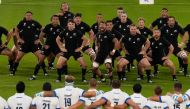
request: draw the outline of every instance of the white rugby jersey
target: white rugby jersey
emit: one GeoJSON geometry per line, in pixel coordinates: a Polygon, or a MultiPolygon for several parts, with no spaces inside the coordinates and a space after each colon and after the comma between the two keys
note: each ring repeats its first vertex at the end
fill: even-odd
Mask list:
{"type": "Polygon", "coordinates": [[[23,93],[16,93],[16,94],[10,97],[9,97],[7,102],[9,107],[11,108],[9,109],[29,109],[30,106],[32,101],[32,98],[28,96],[23,93]]]}
{"type": "MultiPolygon", "coordinates": [[[[162,103],[154,101],[152,101],[148,100],[144,107],[148,108],[149,109],[167,109],[168,107],[169,106],[165,103],[162,103]]],[[[173,108],[172,107],[172,109],[173,109],[173,108]]]]}
{"type": "Polygon", "coordinates": [[[6,100],[4,99],[0,96],[0,109],[8,109],[8,106],[6,100]]]}
{"type": "Polygon", "coordinates": [[[84,91],[83,89],[72,87],[74,86],[65,86],[64,88],[60,88],[55,90],[54,91],[59,100],[60,104],[61,107],[65,109],[67,109],[72,105],[76,103],[79,99],[79,97],[83,95],[84,91]]]}
{"type": "Polygon", "coordinates": [[[190,107],[190,105],[189,101],[184,101],[186,102],[179,103],[176,101],[175,100],[176,97],[182,97],[182,94],[173,94],[173,96],[172,97],[168,96],[160,96],[160,102],[164,102],[167,103],[170,109],[185,109],[189,107],[190,107]]]}
{"type": "MultiPolygon", "coordinates": [[[[79,101],[84,102],[85,106],[89,106],[90,105],[94,102],[98,101],[103,95],[104,92],[101,90],[97,91],[99,90],[94,89],[91,89],[87,91],[95,91],[96,92],[96,96],[94,97],[88,98],[84,97],[80,97],[79,101]]],[[[99,108],[95,108],[97,109],[101,109],[101,107],[97,107],[99,108]]]]}
{"type": "Polygon", "coordinates": [[[120,105],[125,104],[123,103],[127,103],[128,100],[131,99],[129,95],[128,94],[124,92],[119,89],[112,89],[112,90],[103,94],[102,99],[106,99],[104,100],[109,101],[111,102],[111,106],[120,105]]]}
{"type": "MultiPolygon", "coordinates": [[[[139,93],[135,93],[130,96],[133,101],[141,108],[143,108],[145,105],[147,101],[147,97],[146,99],[142,94],[139,93]]],[[[131,106],[130,109],[133,109],[131,106]]]]}
{"type": "Polygon", "coordinates": [[[35,97],[32,101],[32,106],[36,106],[37,109],[60,109],[59,102],[58,98],[56,97],[40,97],[39,96],[35,97]]]}

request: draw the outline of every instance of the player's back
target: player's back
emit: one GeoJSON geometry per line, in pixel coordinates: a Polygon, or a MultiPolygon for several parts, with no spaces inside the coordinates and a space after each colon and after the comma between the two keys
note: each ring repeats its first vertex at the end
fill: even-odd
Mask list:
{"type": "Polygon", "coordinates": [[[149,109],[167,109],[168,107],[167,103],[164,103],[153,101],[148,100],[144,107],[145,107],[149,109]]]}
{"type": "Polygon", "coordinates": [[[0,96],[0,109],[8,109],[8,106],[6,101],[0,96]]]}
{"type": "Polygon", "coordinates": [[[57,97],[41,97],[37,96],[39,97],[35,97],[32,102],[33,107],[34,106],[36,106],[37,109],[59,109],[60,108],[59,103],[59,101],[57,97]]]}
{"type": "Polygon", "coordinates": [[[182,94],[173,94],[172,98],[174,99],[175,103],[173,106],[174,109],[187,109],[188,108],[189,109],[190,107],[190,101],[184,101],[186,102],[178,103],[179,102],[175,101],[175,97],[176,98],[182,97],[182,94]]]}
{"type": "MultiPolygon", "coordinates": [[[[142,108],[144,107],[147,101],[147,97],[146,99],[143,95],[136,93],[135,93],[130,96],[133,101],[137,104],[138,104],[139,107],[142,108]]],[[[129,109],[134,109],[132,107],[129,109]]]]}
{"type": "Polygon", "coordinates": [[[55,92],[56,96],[58,96],[60,104],[61,107],[65,109],[69,108],[70,106],[74,104],[78,101],[80,96],[82,96],[82,95],[84,92],[85,91],[79,88],[75,88],[72,86],[65,86],[64,88],[56,89],[55,92]]]}
{"type": "Polygon", "coordinates": [[[28,96],[23,93],[16,93],[16,94],[10,97],[9,97],[7,102],[9,107],[11,108],[9,109],[29,109],[30,106],[32,101],[32,98],[28,96]]]}
{"type": "Polygon", "coordinates": [[[125,103],[125,101],[126,101],[131,98],[129,96],[128,94],[124,92],[119,89],[113,89],[110,91],[105,93],[102,98],[107,100],[110,101],[112,106],[119,105],[121,105],[125,103]]]}
{"type": "MultiPolygon", "coordinates": [[[[95,91],[96,93],[96,95],[97,96],[88,98],[84,97],[80,97],[80,101],[84,102],[86,107],[87,106],[88,106],[97,101],[102,97],[104,92],[101,90],[92,89],[87,91],[95,91]]],[[[96,107],[98,108],[94,108],[97,109],[101,109],[101,107],[96,107]]]]}

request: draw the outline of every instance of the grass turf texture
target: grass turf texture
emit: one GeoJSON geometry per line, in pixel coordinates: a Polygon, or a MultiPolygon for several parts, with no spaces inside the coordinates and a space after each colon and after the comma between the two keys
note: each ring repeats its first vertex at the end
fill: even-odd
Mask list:
{"type": "MultiPolygon", "coordinates": [[[[149,26],[151,22],[157,18],[160,14],[160,10],[164,7],[169,8],[169,14],[175,16],[177,20],[183,27],[189,23],[189,19],[188,15],[190,15],[190,0],[155,0],[155,5],[139,5],[137,0],[76,0],[65,0],[69,3],[72,13],[81,12],[83,15],[83,21],[84,21],[91,25],[95,22],[95,17],[98,12],[102,13],[105,19],[111,19],[116,16],[116,7],[120,6],[124,7],[127,12],[129,16],[136,24],[138,17],[144,17],[146,20],[146,26],[149,26]]],[[[49,75],[48,77],[44,77],[41,69],[36,81],[29,81],[28,79],[33,73],[34,67],[37,62],[36,58],[30,53],[25,56],[21,61],[17,71],[16,76],[12,77],[8,76],[9,70],[8,72],[7,64],[8,62],[6,56],[0,56],[0,96],[7,98],[15,93],[15,85],[18,81],[23,80],[26,84],[26,94],[33,96],[34,93],[41,91],[43,82],[47,81],[51,82],[54,88],[58,88],[63,86],[63,82],[59,83],[54,82],[57,76],[56,70],[48,71],[49,75]]],[[[2,4],[0,6],[0,11],[1,15],[0,20],[0,25],[10,29],[18,24],[19,21],[23,18],[24,14],[27,10],[31,10],[34,14],[34,19],[38,20],[43,26],[49,23],[50,17],[55,13],[59,12],[60,5],[62,1],[60,0],[2,0],[2,4]]],[[[147,84],[145,80],[141,81],[143,88],[142,93],[147,97],[153,95],[153,90],[156,85],[161,85],[164,91],[163,94],[169,91],[172,91],[173,83],[171,75],[167,68],[159,67],[160,72],[158,77],[153,78],[154,84],[147,84]]],[[[71,58],[68,63],[69,69],[69,73],[75,76],[76,80],[75,85],[81,88],[88,89],[88,85],[80,82],[81,78],[81,70],[79,64],[71,58]]],[[[132,94],[132,88],[133,84],[137,82],[136,79],[136,70],[133,70],[127,74],[128,81],[122,82],[122,89],[128,93],[128,94],[132,94]]],[[[177,74],[179,81],[183,83],[183,91],[190,88],[189,84],[190,82],[189,78],[182,77],[182,74],[177,74]]],[[[109,83],[101,83],[98,88],[107,91],[111,89],[107,84],[109,83]]],[[[92,66],[88,56],[85,55],[85,59],[88,64],[88,69],[92,66]]],[[[178,69],[178,62],[176,57],[172,56],[173,61],[178,69]]],[[[87,79],[89,79],[92,73],[87,73],[87,79]]],[[[11,47],[13,43],[12,39],[8,47],[11,47]]],[[[101,67],[102,72],[106,72],[105,68],[101,67]]],[[[117,77],[114,69],[115,78],[117,77]]]]}

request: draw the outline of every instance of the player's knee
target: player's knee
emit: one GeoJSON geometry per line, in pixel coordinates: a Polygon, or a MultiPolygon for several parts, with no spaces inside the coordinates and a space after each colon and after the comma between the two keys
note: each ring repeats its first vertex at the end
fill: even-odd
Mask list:
{"type": "Polygon", "coordinates": [[[97,69],[99,67],[99,63],[98,63],[94,61],[93,64],[93,69],[97,69]]]}
{"type": "Polygon", "coordinates": [[[105,64],[107,69],[113,68],[112,67],[111,63],[107,63],[105,64]]]}

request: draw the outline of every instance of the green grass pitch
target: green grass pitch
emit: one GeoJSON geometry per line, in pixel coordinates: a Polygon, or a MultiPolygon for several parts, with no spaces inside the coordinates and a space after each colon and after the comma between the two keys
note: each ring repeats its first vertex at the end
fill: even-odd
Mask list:
{"type": "MultiPolygon", "coordinates": [[[[83,21],[84,21],[91,25],[95,22],[95,17],[97,13],[102,13],[105,20],[111,19],[116,16],[116,7],[120,6],[124,7],[127,12],[129,17],[135,22],[137,22],[138,17],[144,17],[146,20],[146,26],[149,26],[151,22],[157,18],[160,14],[160,10],[164,7],[169,8],[169,14],[175,16],[177,20],[183,27],[190,22],[189,18],[190,12],[190,0],[155,0],[155,5],[139,5],[137,0],[65,0],[65,2],[68,2],[73,13],[80,12],[83,14],[83,21]]],[[[37,61],[32,53],[28,54],[21,60],[16,76],[12,77],[8,76],[9,72],[7,66],[7,57],[3,56],[0,56],[0,96],[7,98],[15,93],[15,85],[20,79],[26,83],[26,94],[33,96],[34,93],[41,91],[42,84],[46,81],[52,82],[53,88],[63,87],[63,82],[59,83],[55,83],[54,81],[56,78],[57,74],[56,70],[49,71],[49,77],[44,77],[41,70],[38,77],[36,81],[29,81],[28,77],[32,75],[34,67],[37,61]]],[[[19,21],[23,18],[24,14],[27,10],[31,10],[34,14],[34,19],[38,20],[44,27],[50,20],[50,16],[58,12],[61,4],[62,0],[2,0],[2,4],[0,6],[0,15],[1,13],[0,21],[0,25],[9,29],[10,29],[17,25],[19,21]]],[[[160,72],[158,77],[153,78],[154,83],[150,84],[146,84],[146,80],[142,81],[143,89],[142,93],[147,97],[153,95],[153,90],[156,85],[161,85],[165,93],[172,90],[173,83],[171,75],[167,69],[159,66],[160,72]]],[[[79,65],[71,58],[68,63],[69,69],[69,73],[77,77],[75,84],[79,87],[86,89],[88,88],[88,85],[80,82],[81,76],[81,70],[79,65]]],[[[122,89],[128,93],[128,94],[132,94],[132,85],[137,82],[136,79],[136,70],[133,70],[127,74],[128,81],[122,82],[122,89]]],[[[177,76],[180,82],[182,82],[184,91],[190,88],[190,78],[186,78],[178,73],[177,76]]],[[[111,89],[107,84],[109,83],[100,84],[98,88],[107,91],[111,89]]],[[[88,69],[91,68],[91,63],[88,56],[85,55],[85,59],[88,64],[88,69]]],[[[178,69],[178,62],[176,57],[172,56],[173,61],[178,69]]],[[[106,72],[105,68],[101,67],[102,72],[106,72]]],[[[12,39],[8,47],[12,47],[12,39]]],[[[89,80],[91,73],[86,75],[89,80]]],[[[115,75],[115,69],[114,72],[115,75]]]]}

